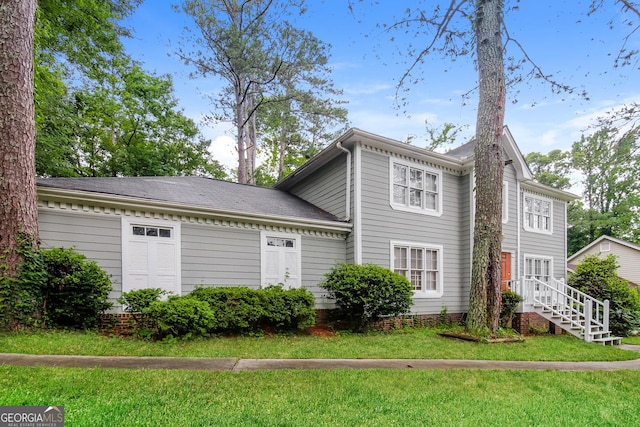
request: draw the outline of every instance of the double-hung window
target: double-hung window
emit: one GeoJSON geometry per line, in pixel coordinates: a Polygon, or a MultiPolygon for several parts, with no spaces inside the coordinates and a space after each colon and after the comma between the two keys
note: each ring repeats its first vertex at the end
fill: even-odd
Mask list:
{"type": "Polygon", "coordinates": [[[524,230],[549,234],[552,234],[552,200],[527,194],[526,194],[524,196],[524,230]]]}
{"type": "Polygon", "coordinates": [[[442,189],[441,188],[441,172],[423,166],[406,163],[398,162],[392,159],[391,164],[391,205],[394,209],[439,215],[442,213],[441,208],[442,189]]]}
{"type": "Polygon", "coordinates": [[[529,255],[525,255],[525,274],[527,278],[534,278],[542,282],[546,283],[550,283],[552,275],[552,258],[539,256],[529,255]]]}
{"type": "Polygon", "coordinates": [[[443,292],[442,283],[442,261],[443,253],[442,246],[434,245],[428,245],[404,242],[399,242],[391,241],[391,252],[392,256],[391,263],[393,271],[409,279],[413,287],[416,297],[441,297],[443,292]]]}

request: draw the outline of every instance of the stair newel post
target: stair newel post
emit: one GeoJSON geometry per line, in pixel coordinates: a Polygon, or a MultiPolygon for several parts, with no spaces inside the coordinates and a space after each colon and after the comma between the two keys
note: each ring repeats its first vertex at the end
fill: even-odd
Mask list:
{"type": "Polygon", "coordinates": [[[604,300],[603,305],[604,306],[603,313],[602,324],[603,322],[603,332],[608,332],[609,330],[609,300],[607,299],[608,300],[604,300]]]}
{"type": "Polygon", "coordinates": [[[584,303],[584,314],[585,318],[584,329],[585,327],[584,334],[584,339],[587,343],[592,341],[591,331],[592,313],[593,306],[592,308],[593,301],[589,298],[585,298],[584,303]]]}

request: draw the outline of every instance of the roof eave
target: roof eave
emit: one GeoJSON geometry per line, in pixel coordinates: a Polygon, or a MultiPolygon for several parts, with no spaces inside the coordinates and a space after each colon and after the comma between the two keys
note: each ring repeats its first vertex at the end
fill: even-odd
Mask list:
{"type": "Polygon", "coordinates": [[[118,195],[77,190],[72,190],[37,186],[38,198],[53,202],[74,203],[105,205],[113,208],[133,211],[138,210],[151,210],[158,213],[181,216],[190,215],[199,217],[232,221],[240,221],[266,225],[283,226],[289,227],[296,226],[318,231],[349,232],[352,227],[351,223],[335,221],[309,220],[300,218],[259,214],[249,214],[244,212],[209,208],[200,206],[118,195]]]}

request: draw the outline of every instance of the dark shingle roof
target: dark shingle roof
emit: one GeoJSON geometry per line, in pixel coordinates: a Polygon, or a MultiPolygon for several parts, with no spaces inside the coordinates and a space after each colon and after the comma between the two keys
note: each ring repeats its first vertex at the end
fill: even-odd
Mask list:
{"type": "Polygon", "coordinates": [[[476,144],[476,140],[472,138],[472,140],[464,144],[445,153],[445,155],[461,160],[464,160],[474,156],[474,152],[476,144]]]}
{"type": "Polygon", "coordinates": [[[325,221],[340,221],[337,217],[289,193],[274,189],[234,183],[202,177],[108,177],[106,178],[47,178],[38,180],[38,186],[61,189],[83,191],[138,198],[234,212],[241,214],[250,214],[325,221]]]}

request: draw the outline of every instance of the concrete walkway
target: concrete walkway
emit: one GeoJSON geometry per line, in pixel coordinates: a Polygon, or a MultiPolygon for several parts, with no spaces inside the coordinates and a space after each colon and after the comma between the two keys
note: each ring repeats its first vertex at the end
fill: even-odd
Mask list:
{"type": "MultiPolygon", "coordinates": [[[[508,361],[468,360],[424,359],[246,359],[224,358],[196,358],[96,356],[38,355],[0,353],[0,365],[93,368],[154,369],[206,370],[221,371],[245,371],[291,369],[471,369],[494,370],[549,370],[572,371],[608,370],[640,370],[640,359],[626,361],[602,362],[508,361]]],[[[620,345],[621,349],[640,352],[640,345],[620,345]]]]}

